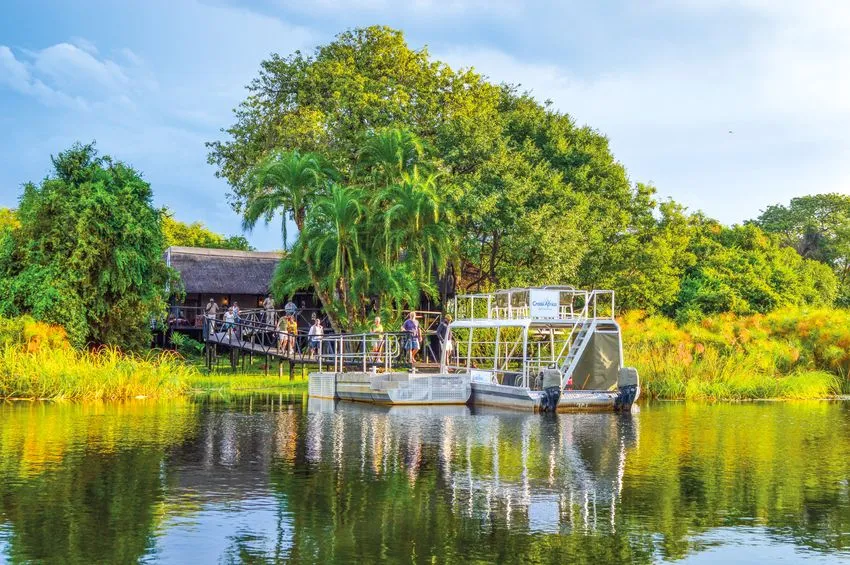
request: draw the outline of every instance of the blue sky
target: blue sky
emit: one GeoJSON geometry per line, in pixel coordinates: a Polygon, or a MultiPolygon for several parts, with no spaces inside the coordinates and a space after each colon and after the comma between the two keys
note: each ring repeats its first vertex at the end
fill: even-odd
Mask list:
{"type": "MultiPolygon", "coordinates": [[[[661,193],[730,224],[753,217],[768,204],[809,193],[850,191],[850,3],[837,0],[666,0],[575,2],[506,2],[499,0],[416,0],[406,3],[383,0],[321,0],[299,3],[277,0],[235,1],[151,0],[144,2],[6,0],[0,26],[0,206],[15,206],[22,182],[41,179],[50,169],[50,157],[76,141],[96,140],[100,150],[135,165],[153,185],[157,204],[170,207],[181,221],[200,220],[219,232],[240,233],[239,220],[226,201],[227,187],[207,164],[204,142],[218,138],[265,56],[312,49],[346,28],[380,23],[403,29],[413,47],[428,45],[432,55],[457,67],[472,66],[495,81],[519,83],[540,99],[551,99],[558,109],[608,135],[616,158],[626,166],[632,181],[653,182],[661,193]]],[[[249,240],[260,249],[280,248],[278,227],[249,233],[249,240]]]]}

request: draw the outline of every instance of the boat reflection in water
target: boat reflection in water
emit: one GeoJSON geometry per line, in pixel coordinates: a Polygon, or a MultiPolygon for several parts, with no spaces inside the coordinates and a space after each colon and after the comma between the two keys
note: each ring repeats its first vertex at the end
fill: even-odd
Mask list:
{"type": "Polygon", "coordinates": [[[540,532],[615,531],[615,522],[628,454],[638,443],[637,413],[587,413],[538,415],[492,408],[472,408],[465,406],[384,406],[310,398],[308,402],[307,459],[316,464],[331,463],[339,472],[352,463],[359,465],[359,472],[375,476],[404,472],[412,485],[426,469],[437,467],[440,485],[455,515],[476,519],[484,527],[496,521],[498,526],[540,532]]]}

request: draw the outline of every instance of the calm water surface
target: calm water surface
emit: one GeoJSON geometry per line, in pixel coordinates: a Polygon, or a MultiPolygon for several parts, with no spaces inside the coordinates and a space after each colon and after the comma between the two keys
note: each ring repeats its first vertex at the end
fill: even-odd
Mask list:
{"type": "Polygon", "coordinates": [[[850,405],[839,403],[767,403],[736,405],[646,404],[634,415],[585,414],[548,417],[460,408],[391,408],[309,401],[303,396],[256,395],[237,399],[101,405],[0,404],[0,562],[167,563],[246,562],[528,562],[559,563],[656,562],[731,563],[776,561],[843,562],[850,558],[850,405]]]}

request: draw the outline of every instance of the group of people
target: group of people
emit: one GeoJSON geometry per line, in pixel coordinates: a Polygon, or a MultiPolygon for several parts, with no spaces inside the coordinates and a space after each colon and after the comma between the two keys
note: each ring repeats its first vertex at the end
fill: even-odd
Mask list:
{"type": "MultiPolygon", "coordinates": [[[[290,299],[284,307],[284,315],[278,319],[274,299],[269,295],[263,300],[263,323],[274,326],[277,339],[278,352],[286,352],[290,357],[294,355],[297,349],[298,324],[296,318],[298,308],[290,299]]],[[[416,359],[424,344],[424,334],[415,311],[411,311],[400,327],[405,337],[403,344],[407,359],[412,366],[416,363],[416,359]]],[[[376,316],[370,328],[372,343],[370,360],[376,363],[382,363],[386,348],[385,330],[380,316],[376,316]]],[[[450,329],[451,316],[447,315],[441,319],[436,331],[441,357],[449,358],[454,350],[450,329]]],[[[319,355],[324,333],[324,328],[320,318],[314,315],[307,336],[310,357],[315,357],[319,355]]],[[[222,330],[230,337],[240,319],[240,310],[237,302],[233,302],[224,313],[222,330]]],[[[205,338],[207,333],[214,330],[214,322],[219,312],[219,306],[212,297],[204,309],[205,314],[210,323],[205,329],[205,338]]]]}
{"type": "MultiPolygon", "coordinates": [[[[298,325],[296,319],[295,314],[285,314],[283,318],[279,320],[276,327],[278,338],[278,352],[286,352],[291,358],[297,349],[298,325]]],[[[313,357],[317,356],[321,345],[321,341],[324,335],[324,329],[319,318],[315,317],[312,322],[308,334],[309,355],[313,357]]]]}
{"type": "MultiPolygon", "coordinates": [[[[404,348],[406,352],[408,362],[413,366],[416,362],[416,357],[424,345],[424,334],[415,311],[411,311],[402,324],[401,328],[405,335],[404,348]]],[[[449,327],[453,317],[449,315],[445,315],[441,320],[436,330],[438,341],[437,349],[443,349],[438,353],[442,355],[450,355],[454,350],[449,327]]],[[[380,317],[376,317],[370,332],[375,335],[372,352],[375,361],[380,363],[384,345],[384,330],[380,317]]]]}
{"type": "MultiPolygon", "coordinates": [[[[240,309],[237,302],[234,301],[227,309],[224,313],[222,331],[229,336],[234,332],[235,325],[239,320],[240,309]]],[[[204,329],[205,338],[210,331],[214,331],[214,320],[218,317],[219,307],[214,298],[210,298],[204,309],[205,316],[209,319],[209,323],[204,329]]]]}

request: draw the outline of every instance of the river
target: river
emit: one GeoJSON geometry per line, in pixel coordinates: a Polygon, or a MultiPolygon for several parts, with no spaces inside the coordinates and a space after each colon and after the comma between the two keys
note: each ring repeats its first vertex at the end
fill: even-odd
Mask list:
{"type": "Polygon", "coordinates": [[[635,415],[571,414],[540,416],[465,408],[385,408],[368,405],[310,401],[303,395],[258,394],[240,397],[108,404],[0,403],[0,562],[132,563],[137,562],[194,563],[223,562],[385,563],[506,562],[538,563],[678,562],[682,563],[839,562],[850,558],[850,404],[834,402],[717,404],[671,403],[643,404],[635,415]]]}

